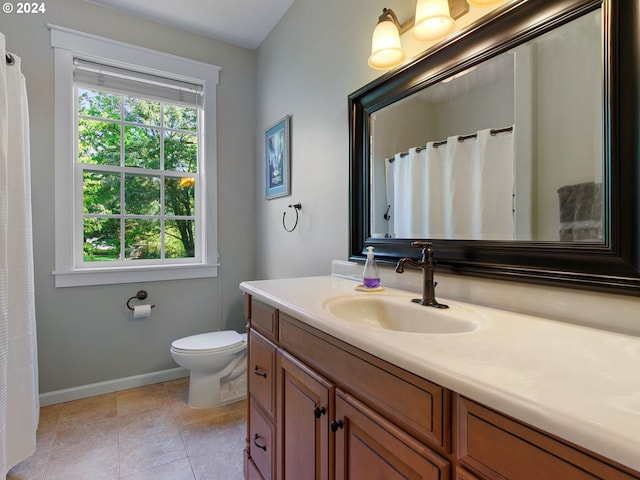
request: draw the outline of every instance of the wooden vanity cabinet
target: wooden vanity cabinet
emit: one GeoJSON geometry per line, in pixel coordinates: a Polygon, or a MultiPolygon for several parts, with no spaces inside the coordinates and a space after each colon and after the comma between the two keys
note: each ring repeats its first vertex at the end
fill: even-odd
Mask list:
{"type": "Polygon", "coordinates": [[[245,454],[245,479],[250,480],[366,480],[374,478],[389,480],[409,478],[424,480],[640,480],[639,473],[466,398],[377,358],[268,306],[248,299],[245,307],[249,320],[249,357],[248,433],[245,454]]]}

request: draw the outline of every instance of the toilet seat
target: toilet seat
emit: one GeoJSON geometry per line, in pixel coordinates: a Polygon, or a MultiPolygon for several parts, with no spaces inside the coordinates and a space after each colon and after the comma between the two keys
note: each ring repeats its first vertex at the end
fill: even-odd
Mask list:
{"type": "Polygon", "coordinates": [[[246,335],[242,335],[231,329],[226,331],[210,332],[191,336],[176,340],[172,342],[171,347],[174,352],[190,354],[200,354],[216,352],[222,352],[235,349],[245,343],[246,339],[246,335]]]}

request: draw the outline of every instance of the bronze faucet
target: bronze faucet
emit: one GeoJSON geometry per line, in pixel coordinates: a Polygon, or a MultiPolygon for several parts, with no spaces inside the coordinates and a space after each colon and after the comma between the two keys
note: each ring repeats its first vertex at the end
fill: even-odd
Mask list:
{"type": "Polygon", "coordinates": [[[435,298],[435,287],[438,283],[434,281],[434,273],[436,262],[433,256],[432,242],[425,242],[418,241],[410,243],[412,247],[422,247],[422,257],[419,262],[407,257],[401,259],[396,266],[396,272],[402,274],[404,271],[405,264],[415,268],[423,269],[423,293],[421,299],[412,299],[412,302],[418,303],[424,306],[429,306],[442,309],[449,308],[448,305],[439,303],[435,298]]]}

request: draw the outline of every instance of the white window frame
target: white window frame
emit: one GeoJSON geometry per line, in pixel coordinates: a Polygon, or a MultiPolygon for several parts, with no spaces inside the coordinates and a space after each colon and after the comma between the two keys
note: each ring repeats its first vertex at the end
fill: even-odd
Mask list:
{"type": "Polygon", "coordinates": [[[54,50],[55,188],[55,265],[54,275],[56,287],[65,287],[214,277],[218,275],[217,228],[216,90],[219,78],[220,67],[52,25],[48,25],[51,33],[51,44],[54,50]],[[78,198],[80,191],[74,184],[76,156],[75,133],[76,123],[73,72],[73,61],[74,57],[118,65],[133,65],[142,72],[169,75],[175,78],[201,84],[204,91],[204,121],[201,125],[204,151],[204,160],[199,167],[202,171],[202,202],[198,205],[204,229],[202,254],[200,258],[185,258],[181,263],[144,264],[133,262],[126,266],[97,265],[78,262],[76,253],[79,248],[76,232],[78,219],[82,217],[82,199],[78,198]]]}

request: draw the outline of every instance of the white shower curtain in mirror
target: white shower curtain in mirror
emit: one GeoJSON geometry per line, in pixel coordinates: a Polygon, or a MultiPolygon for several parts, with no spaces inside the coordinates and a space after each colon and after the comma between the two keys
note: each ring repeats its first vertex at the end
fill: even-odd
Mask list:
{"type": "Polygon", "coordinates": [[[387,160],[386,168],[387,180],[387,195],[390,211],[389,231],[394,238],[402,238],[504,240],[513,238],[514,228],[513,198],[514,192],[514,148],[512,132],[504,132],[492,135],[490,129],[478,131],[475,138],[469,138],[461,142],[458,136],[450,136],[445,144],[428,143],[425,148],[412,148],[406,153],[400,153],[387,160]]]}
{"type": "Polygon", "coordinates": [[[4,478],[11,468],[31,455],[35,450],[36,441],[35,437],[39,412],[33,266],[30,180],[28,114],[25,81],[20,68],[20,59],[12,54],[13,62],[6,61],[5,36],[0,33],[0,375],[0,478],[4,478]]]}
{"type": "Polygon", "coordinates": [[[389,203],[392,208],[390,212],[390,230],[396,238],[423,238],[426,231],[430,233],[430,238],[442,238],[435,235],[444,232],[443,185],[445,161],[445,149],[434,147],[433,143],[429,143],[425,148],[412,148],[406,153],[397,153],[392,162],[387,159],[387,191],[389,203]]]}

